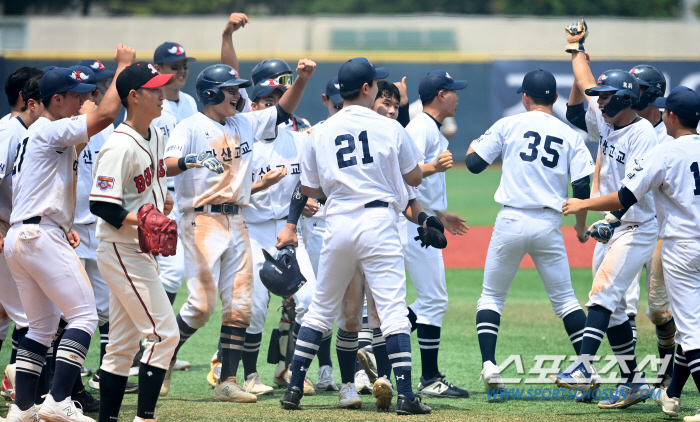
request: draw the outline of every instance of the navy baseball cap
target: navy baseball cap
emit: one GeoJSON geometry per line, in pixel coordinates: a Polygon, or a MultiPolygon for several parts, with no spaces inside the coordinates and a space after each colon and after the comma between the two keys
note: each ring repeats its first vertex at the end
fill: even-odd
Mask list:
{"type": "Polygon", "coordinates": [[[90,68],[94,72],[96,77],[98,81],[113,77],[115,75],[115,71],[113,71],[106,69],[102,62],[98,60],[90,59],[81,61],[78,65],[86,66],[90,68]]]}
{"type": "Polygon", "coordinates": [[[266,79],[256,84],[254,88],[252,97],[252,101],[268,96],[275,90],[279,90],[283,95],[287,89],[285,85],[279,84],[273,79],[266,79]]]}
{"type": "Polygon", "coordinates": [[[419,84],[419,94],[421,101],[427,101],[437,96],[440,91],[449,90],[461,90],[467,87],[469,81],[465,80],[454,80],[445,70],[434,70],[423,77],[419,84]]]}
{"type": "Polygon", "coordinates": [[[525,93],[532,97],[538,98],[549,99],[555,98],[557,94],[556,89],[556,80],[552,73],[542,69],[538,69],[527,73],[524,78],[521,86],[517,91],[518,94],[525,93]]]}
{"type": "Polygon", "coordinates": [[[154,55],[154,63],[158,64],[161,63],[170,63],[182,60],[187,60],[191,62],[197,61],[196,59],[191,57],[186,57],[185,50],[180,44],[171,42],[165,42],[156,48],[154,55]]]}
{"type": "Polygon", "coordinates": [[[146,62],[136,62],[123,69],[116,79],[116,88],[119,95],[120,99],[124,99],[129,95],[130,91],[142,88],[158,88],[170,83],[175,76],[174,74],[159,74],[153,65],[146,62]]]}
{"type": "Polygon", "coordinates": [[[41,70],[45,73],[49,72],[49,71],[57,68],[57,66],[49,66],[45,67],[41,70]]]}
{"type": "Polygon", "coordinates": [[[377,79],[386,79],[389,75],[387,68],[375,68],[365,57],[358,57],[349,60],[341,66],[337,76],[339,85],[339,91],[349,91],[360,88],[365,84],[377,79]]]}
{"type": "Polygon", "coordinates": [[[335,76],[327,82],[325,91],[325,95],[335,104],[339,104],[344,102],[343,98],[340,95],[338,76],[335,76]]]}
{"type": "Polygon", "coordinates": [[[672,90],[668,97],[660,97],[655,100],[655,105],[658,107],[667,109],[682,118],[692,120],[700,120],[700,95],[692,89],[684,86],[678,86],[672,90]]]}
{"type": "Polygon", "coordinates": [[[90,74],[86,72],[86,69],[76,69],[60,68],[58,67],[44,74],[40,82],[40,91],[42,98],[48,98],[64,92],[72,92],[80,94],[93,92],[96,89],[94,73],[90,74]]]}

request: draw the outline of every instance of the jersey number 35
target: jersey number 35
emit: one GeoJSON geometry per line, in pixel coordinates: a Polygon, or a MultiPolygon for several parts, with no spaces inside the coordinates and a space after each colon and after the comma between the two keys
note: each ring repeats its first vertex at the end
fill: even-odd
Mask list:
{"type": "MultiPolygon", "coordinates": [[[[551,158],[544,156],[541,157],[541,161],[543,165],[549,168],[554,168],[557,166],[560,156],[558,151],[552,147],[552,143],[562,145],[564,141],[561,139],[553,136],[547,135],[545,139],[544,149],[546,153],[551,154],[551,158]]],[[[533,142],[528,144],[529,153],[521,152],[520,157],[523,161],[532,162],[536,160],[539,152],[537,148],[541,142],[541,135],[538,133],[533,131],[529,131],[524,134],[524,138],[534,138],[533,142]]]]}

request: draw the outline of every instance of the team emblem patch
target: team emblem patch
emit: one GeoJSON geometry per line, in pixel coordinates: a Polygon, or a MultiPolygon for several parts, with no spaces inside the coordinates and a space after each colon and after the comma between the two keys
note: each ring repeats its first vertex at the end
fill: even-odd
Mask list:
{"type": "Polygon", "coordinates": [[[115,179],[111,177],[103,176],[98,176],[97,179],[97,183],[96,181],[97,187],[98,187],[103,191],[113,188],[115,179]]]}

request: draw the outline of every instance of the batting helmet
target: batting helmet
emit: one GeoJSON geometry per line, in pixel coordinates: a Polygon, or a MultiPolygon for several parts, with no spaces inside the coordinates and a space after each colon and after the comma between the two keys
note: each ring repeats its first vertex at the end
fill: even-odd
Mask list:
{"type": "MultiPolygon", "coordinates": [[[[272,59],[266,60],[259,63],[253,68],[251,76],[252,82],[256,85],[260,82],[266,79],[274,79],[275,76],[283,74],[289,74],[291,79],[292,70],[284,60],[274,58],[272,59]]],[[[289,83],[282,83],[282,81],[275,81],[286,86],[289,83]]],[[[291,80],[287,82],[291,83],[291,80]]]]}
{"type": "Polygon", "coordinates": [[[260,278],[264,286],[272,293],[285,298],[294,295],[307,281],[301,273],[299,265],[296,259],[296,249],[292,246],[286,246],[276,254],[275,259],[263,248],[263,254],[265,257],[265,262],[259,273],[260,278]]]}
{"type": "Polygon", "coordinates": [[[616,116],[619,112],[638,103],[640,96],[640,90],[638,81],[631,73],[618,69],[605,71],[599,78],[596,87],[590,88],[585,90],[585,94],[591,96],[597,96],[602,92],[615,92],[608,103],[604,106],[603,111],[606,115],[612,117],[616,116]]]}
{"type": "MultiPolygon", "coordinates": [[[[216,105],[221,103],[225,100],[225,95],[220,88],[236,86],[243,88],[251,86],[251,82],[240,78],[237,71],[228,65],[218,64],[207,67],[199,74],[196,81],[196,91],[199,101],[206,105],[216,105]]],[[[240,105],[245,103],[242,98],[237,108],[243,109],[240,105]]]]}
{"type": "Polygon", "coordinates": [[[665,95],[666,87],[667,83],[664,75],[654,67],[649,65],[637,65],[629,72],[637,78],[639,85],[647,87],[645,91],[641,96],[639,102],[632,107],[637,110],[642,110],[653,104],[656,99],[665,95]]]}

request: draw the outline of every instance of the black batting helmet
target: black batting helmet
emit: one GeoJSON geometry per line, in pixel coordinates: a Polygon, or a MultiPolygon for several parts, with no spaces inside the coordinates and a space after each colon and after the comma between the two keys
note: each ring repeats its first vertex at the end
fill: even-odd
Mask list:
{"type": "MultiPolygon", "coordinates": [[[[199,74],[196,81],[196,91],[198,99],[205,105],[216,105],[224,102],[225,96],[220,88],[236,86],[243,88],[251,86],[251,82],[240,78],[237,71],[229,66],[221,64],[217,64],[208,67],[199,74]]],[[[240,103],[244,103],[241,98],[240,103]]]]}
{"type": "MultiPolygon", "coordinates": [[[[251,76],[254,86],[266,79],[272,79],[276,76],[284,74],[292,75],[292,70],[284,60],[274,58],[272,59],[266,60],[259,63],[253,68],[251,76]]],[[[286,86],[286,83],[282,84],[286,86]]]]}
{"type": "Polygon", "coordinates": [[[613,96],[603,110],[604,113],[611,117],[615,116],[621,111],[638,103],[640,96],[639,84],[636,78],[631,73],[618,69],[605,71],[599,78],[597,82],[597,86],[585,90],[585,94],[589,96],[598,96],[602,92],[614,92],[613,96]]]}
{"type": "Polygon", "coordinates": [[[259,273],[260,278],[264,286],[273,294],[286,298],[295,294],[307,281],[301,273],[299,265],[296,259],[296,249],[292,246],[286,246],[276,254],[274,258],[263,248],[263,254],[266,258],[262,268],[259,273]]]}
{"type": "Polygon", "coordinates": [[[666,87],[667,83],[664,75],[659,70],[652,66],[648,65],[638,65],[629,71],[631,74],[637,78],[639,85],[647,87],[645,91],[641,96],[639,102],[632,107],[637,110],[642,110],[653,104],[656,99],[665,95],[666,87]]]}

